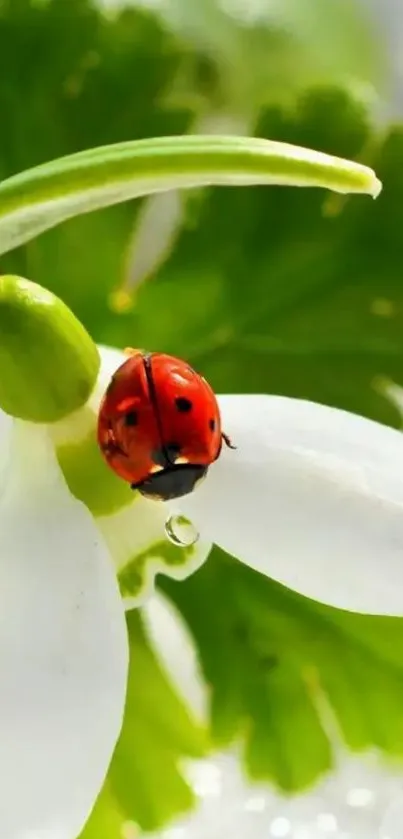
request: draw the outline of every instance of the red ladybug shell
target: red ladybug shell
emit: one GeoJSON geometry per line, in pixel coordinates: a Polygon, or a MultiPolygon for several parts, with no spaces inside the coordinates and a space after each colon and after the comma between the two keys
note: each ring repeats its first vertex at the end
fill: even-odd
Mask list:
{"type": "Polygon", "coordinates": [[[215,395],[209,384],[184,361],[165,354],[134,351],[113,376],[101,404],[98,423],[98,442],[106,461],[117,474],[145,495],[165,499],[178,497],[191,491],[220,453],[223,439],[219,409],[215,395]]]}

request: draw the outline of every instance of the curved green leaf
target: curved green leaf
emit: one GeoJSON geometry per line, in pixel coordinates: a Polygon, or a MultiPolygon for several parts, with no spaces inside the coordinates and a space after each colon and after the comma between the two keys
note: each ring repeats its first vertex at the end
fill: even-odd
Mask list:
{"type": "Polygon", "coordinates": [[[381,184],[372,170],[362,165],[311,150],[277,142],[251,138],[192,135],[134,141],[92,149],[62,158],[34,168],[3,181],[0,185],[0,254],[10,250],[71,217],[147,194],[173,189],[217,185],[259,185],[276,184],[323,187],[342,193],[355,192],[379,195],[381,184]]]}

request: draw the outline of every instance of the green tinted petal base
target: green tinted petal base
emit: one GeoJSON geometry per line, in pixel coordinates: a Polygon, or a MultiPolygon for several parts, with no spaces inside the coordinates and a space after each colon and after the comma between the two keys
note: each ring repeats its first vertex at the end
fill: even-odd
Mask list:
{"type": "Polygon", "coordinates": [[[204,560],[204,555],[200,562],[200,549],[195,545],[185,548],[180,548],[170,543],[166,540],[162,540],[149,546],[145,551],[134,556],[119,575],[119,581],[122,597],[128,598],[132,601],[131,605],[138,605],[133,601],[143,602],[146,595],[150,594],[154,584],[155,576],[159,573],[164,573],[172,578],[180,580],[186,577],[200,566],[204,560]]]}
{"type": "Polygon", "coordinates": [[[211,549],[211,545],[200,541],[186,547],[179,547],[169,542],[165,534],[165,522],[171,512],[164,503],[147,500],[137,493],[131,505],[114,514],[98,518],[98,524],[116,564],[122,596],[127,600],[130,607],[140,605],[153,592],[155,577],[160,573],[177,580],[183,580],[196,571],[206,561],[211,549]]]}
{"type": "Polygon", "coordinates": [[[96,517],[112,513],[132,503],[134,494],[129,485],[118,477],[106,464],[101,456],[95,435],[95,424],[96,418],[94,414],[93,419],[94,423],[93,431],[81,442],[62,445],[57,448],[58,459],[69,488],[73,495],[81,500],[91,511],[96,517]]]}

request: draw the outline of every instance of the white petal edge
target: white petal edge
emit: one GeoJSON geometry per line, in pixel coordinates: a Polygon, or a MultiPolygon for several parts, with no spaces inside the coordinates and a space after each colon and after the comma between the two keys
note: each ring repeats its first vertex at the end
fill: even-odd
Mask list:
{"type": "Polygon", "coordinates": [[[69,494],[57,463],[46,428],[15,422],[12,443],[12,469],[0,502],[0,743],[0,836],[6,839],[75,839],[85,823],[103,783],[122,723],[128,663],[128,648],[123,608],[111,559],[90,514],[69,494]]]}
{"type": "Polygon", "coordinates": [[[146,633],[156,656],[168,675],[178,692],[191,709],[196,718],[207,725],[208,719],[208,690],[200,668],[197,648],[190,632],[179,610],[173,605],[169,599],[160,593],[156,593],[144,606],[142,612],[146,633]]]}
{"type": "Polygon", "coordinates": [[[211,540],[251,567],[306,596],[330,605],[357,612],[403,616],[403,435],[398,431],[343,411],[300,400],[271,396],[226,396],[220,397],[224,429],[237,447],[236,451],[224,449],[220,459],[212,466],[205,482],[193,493],[174,505],[190,518],[206,540],[211,540]]]}

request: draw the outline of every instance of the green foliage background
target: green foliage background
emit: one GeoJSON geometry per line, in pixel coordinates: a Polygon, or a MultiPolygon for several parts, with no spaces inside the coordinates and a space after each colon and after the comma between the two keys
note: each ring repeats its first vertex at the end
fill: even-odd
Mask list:
{"type": "MultiPolygon", "coordinates": [[[[119,206],[73,220],[0,259],[0,272],[16,272],[53,289],[70,305],[98,341],[120,346],[135,345],[181,354],[200,367],[218,392],[274,392],[326,402],[397,426],[399,417],[374,386],[379,375],[403,383],[403,127],[379,125],[375,97],[367,96],[370,82],[383,92],[384,65],[369,30],[349,2],[327,2],[324,16],[315,0],[287,3],[287,28],[272,14],[269,23],[235,21],[212,1],[176,0],[165,14],[132,8],[106,18],[88,0],[0,0],[0,175],[1,179],[35,164],[94,145],[192,130],[210,115],[237,118],[252,134],[313,147],[371,164],[385,185],[376,204],[365,198],[344,199],[318,191],[276,188],[213,189],[182,196],[182,216],[169,253],[155,272],[136,288],[131,310],[119,313],[110,308],[110,294],[126,281],[145,201],[119,206]]],[[[211,688],[211,731],[202,730],[170,685],[148,641],[138,611],[127,616],[133,660],[125,724],[107,783],[85,833],[86,839],[113,839],[128,819],[150,831],[192,804],[192,795],[179,771],[180,757],[200,757],[211,745],[222,747],[242,738],[246,768],[253,777],[268,780],[289,793],[305,788],[332,765],[332,748],[319,711],[318,694],[325,694],[348,747],[358,750],[373,746],[392,756],[403,758],[403,625],[400,620],[344,614],[301,598],[216,551],[206,565],[184,584],[163,581],[162,588],[181,611],[196,641],[203,672],[211,688]]]]}

